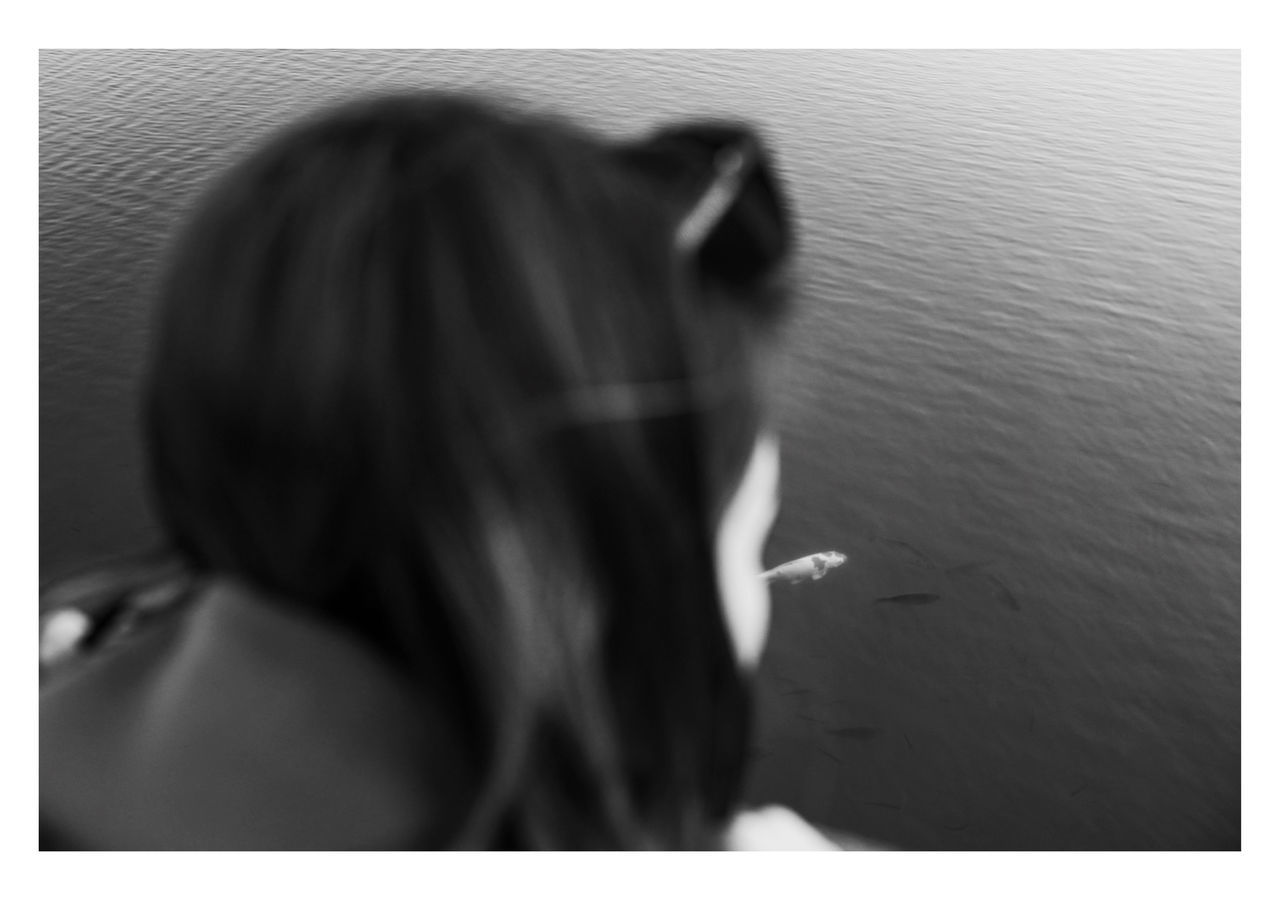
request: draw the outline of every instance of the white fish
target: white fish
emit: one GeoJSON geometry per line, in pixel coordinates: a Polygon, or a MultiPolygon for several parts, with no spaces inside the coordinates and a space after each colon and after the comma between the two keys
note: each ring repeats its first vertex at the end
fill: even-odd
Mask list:
{"type": "Polygon", "coordinates": [[[831,551],[812,554],[783,564],[765,572],[760,576],[768,583],[784,580],[794,584],[809,580],[820,580],[829,570],[843,565],[848,558],[842,553],[831,551]]]}
{"type": "Polygon", "coordinates": [[[75,609],[63,609],[47,617],[41,629],[39,654],[40,664],[46,667],[54,665],[75,653],[92,627],[91,620],[83,613],[75,609]]]}

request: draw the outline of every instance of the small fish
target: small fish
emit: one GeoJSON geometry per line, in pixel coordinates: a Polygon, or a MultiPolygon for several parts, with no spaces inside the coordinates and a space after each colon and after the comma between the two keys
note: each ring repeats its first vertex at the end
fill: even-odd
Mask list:
{"type": "Polygon", "coordinates": [[[76,609],[67,608],[53,613],[45,619],[41,628],[39,642],[39,661],[42,666],[49,667],[69,658],[78,651],[93,629],[92,621],[82,612],[76,609]]]}
{"type": "Polygon", "coordinates": [[[1003,605],[1012,610],[1017,611],[1021,611],[1021,606],[1010,590],[995,576],[983,574],[995,593],[996,599],[1000,601],[1003,605]]]}
{"type": "Polygon", "coordinates": [[[845,763],[842,759],[828,751],[819,747],[818,750],[825,755],[831,759],[839,763],[845,763]]]}
{"type": "Polygon", "coordinates": [[[842,738],[862,740],[869,740],[876,737],[880,734],[880,729],[876,727],[866,726],[854,726],[844,728],[829,730],[828,734],[842,738]]]}
{"type": "Polygon", "coordinates": [[[906,561],[917,567],[929,569],[936,568],[934,564],[930,558],[913,546],[903,541],[872,535],[872,540],[898,551],[906,561]]]}
{"type": "Polygon", "coordinates": [[[784,580],[796,584],[809,580],[818,580],[824,577],[828,571],[844,564],[848,560],[844,554],[833,551],[817,553],[784,563],[767,571],[760,576],[768,583],[784,580]]]}
{"type": "Polygon", "coordinates": [[[921,605],[933,603],[942,599],[940,595],[928,593],[910,593],[877,598],[875,602],[886,603],[893,603],[905,605],[921,605]]]}
{"type": "Polygon", "coordinates": [[[791,697],[811,694],[810,690],[802,688],[796,688],[781,692],[781,696],[791,697]]]}

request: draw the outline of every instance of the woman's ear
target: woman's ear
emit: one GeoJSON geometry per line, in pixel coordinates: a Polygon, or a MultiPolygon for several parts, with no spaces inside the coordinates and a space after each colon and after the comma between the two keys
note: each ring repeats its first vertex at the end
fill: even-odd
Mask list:
{"type": "Polygon", "coordinates": [[[672,237],[677,253],[693,262],[704,278],[741,288],[771,276],[787,261],[792,245],[790,218],[762,143],[750,128],[736,124],[708,123],[673,126],[623,150],[622,159],[663,185],[682,212],[672,237]]]}
{"type": "Polygon", "coordinates": [[[676,231],[675,240],[676,247],[682,254],[693,255],[698,253],[724,221],[729,210],[737,201],[742,190],[748,164],[747,149],[743,144],[724,147],[717,155],[714,165],[714,174],[710,183],[681,221],[676,231]]]}
{"type": "Polygon", "coordinates": [[[716,155],[712,177],[681,223],[676,235],[678,248],[697,262],[699,271],[706,277],[734,286],[743,286],[761,281],[777,271],[788,258],[791,246],[790,224],[782,200],[758,143],[750,135],[746,140],[725,147],[716,155]]]}

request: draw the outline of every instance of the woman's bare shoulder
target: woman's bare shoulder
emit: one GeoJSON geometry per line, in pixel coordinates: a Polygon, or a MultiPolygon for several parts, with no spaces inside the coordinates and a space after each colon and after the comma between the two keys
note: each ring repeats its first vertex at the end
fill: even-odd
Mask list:
{"type": "Polygon", "coordinates": [[[777,805],[770,805],[759,809],[741,812],[732,822],[726,835],[726,848],[733,851],[772,851],[795,850],[833,851],[881,851],[889,847],[848,833],[816,828],[790,809],[777,805]]]}

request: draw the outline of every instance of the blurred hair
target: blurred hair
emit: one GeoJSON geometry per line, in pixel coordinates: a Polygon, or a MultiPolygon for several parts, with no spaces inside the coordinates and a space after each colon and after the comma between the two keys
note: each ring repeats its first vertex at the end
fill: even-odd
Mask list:
{"type": "Polygon", "coordinates": [[[233,576],[376,643],[448,715],[441,744],[459,745],[476,765],[475,786],[458,815],[426,815],[422,847],[687,848],[708,847],[741,795],[751,708],[746,676],[735,659],[720,605],[712,551],[718,522],[763,422],[755,362],[785,295],[780,276],[789,238],[780,200],[750,129],[722,123],[680,125],[631,142],[605,140],[564,122],[471,97],[415,93],[366,99],[315,116],[273,137],[208,191],[173,251],[162,290],[145,389],[146,444],[156,509],[176,555],[196,574],[233,576]],[[692,248],[678,247],[676,230],[722,172],[725,148],[750,149],[724,209],[692,248]]]}

